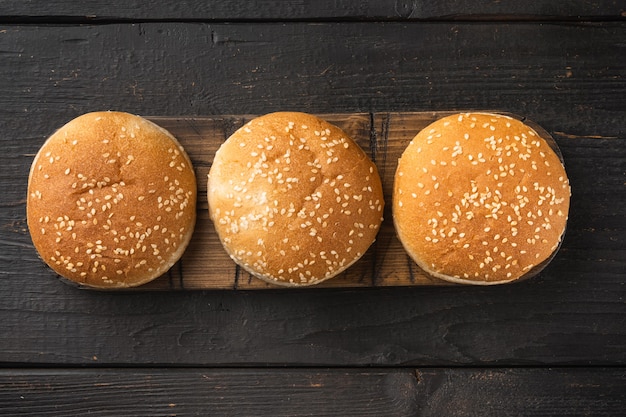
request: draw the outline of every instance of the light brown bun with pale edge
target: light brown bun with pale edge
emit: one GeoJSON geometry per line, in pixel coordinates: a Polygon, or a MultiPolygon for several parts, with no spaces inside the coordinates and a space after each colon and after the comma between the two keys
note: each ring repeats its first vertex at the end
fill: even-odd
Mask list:
{"type": "Polygon", "coordinates": [[[28,184],[27,220],[33,242],[42,259],[58,274],[78,284],[98,288],[121,288],[139,286],[167,272],[181,256],[189,242],[195,225],[197,192],[195,175],[189,158],[178,141],[168,132],[155,124],[138,116],[120,112],[95,112],[83,115],[71,121],[54,133],[44,144],[33,161],[28,184]]]}
{"type": "Polygon", "coordinates": [[[570,187],[565,170],[558,156],[537,132],[520,121],[503,115],[479,113],[450,115],[433,123],[418,133],[401,156],[395,176],[393,199],[393,217],[398,236],[410,256],[426,272],[438,278],[457,283],[489,285],[509,282],[530,276],[544,266],[558,248],[566,227],[570,197],[570,187]]]}
{"type": "Polygon", "coordinates": [[[235,132],[217,151],[208,177],[208,197],[210,216],[224,247],[234,261],[250,273],[268,282],[286,286],[302,286],[315,284],[335,276],[357,261],[373,242],[381,224],[384,206],[381,182],[375,166],[362,149],[340,129],[315,116],[293,112],[279,112],[256,118],[235,132]]]}

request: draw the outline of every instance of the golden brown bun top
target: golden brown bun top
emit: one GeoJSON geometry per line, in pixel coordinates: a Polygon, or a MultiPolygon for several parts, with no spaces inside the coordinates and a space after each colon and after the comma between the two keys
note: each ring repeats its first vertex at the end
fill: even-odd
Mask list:
{"type": "Polygon", "coordinates": [[[179,258],[190,240],[195,222],[196,190],[195,175],[188,157],[176,139],[164,129],[138,116],[119,112],[96,112],[83,115],[71,121],[56,132],[45,142],[33,161],[29,179],[27,207],[27,219],[33,242],[43,260],[59,274],[77,283],[96,288],[115,288],[136,286],[149,281],[165,273],[179,258]]]}
{"type": "Polygon", "coordinates": [[[252,274],[269,282],[290,286],[313,284],[332,277],[345,269],[362,256],[374,240],[382,220],[383,208],[382,185],[375,166],[360,147],[340,129],[317,117],[305,113],[282,112],[269,114],[252,120],[233,134],[218,150],[209,174],[208,197],[210,214],[224,247],[234,260],[252,274]]]}
{"type": "Polygon", "coordinates": [[[400,158],[395,178],[393,212],[397,233],[408,253],[424,270],[437,277],[459,283],[494,284],[518,279],[549,258],[557,248],[564,232],[568,215],[570,196],[569,182],[563,165],[553,150],[532,128],[517,120],[501,115],[478,113],[453,115],[438,120],[418,133],[400,158]]]}

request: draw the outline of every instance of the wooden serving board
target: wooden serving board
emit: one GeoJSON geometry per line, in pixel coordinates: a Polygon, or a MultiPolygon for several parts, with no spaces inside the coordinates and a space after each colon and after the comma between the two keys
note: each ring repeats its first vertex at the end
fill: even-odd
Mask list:
{"type": "MultiPolygon", "coordinates": [[[[409,113],[373,113],[323,114],[318,115],[341,128],[357,142],[377,165],[382,181],[386,205],[383,223],[376,241],[359,261],[338,276],[314,286],[330,288],[443,285],[452,285],[444,281],[428,277],[406,254],[395,234],[391,213],[391,201],[393,181],[398,159],[411,139],[422,129],[434,121],[454,112],[413,112],[409,113]]],[[[198,180],[198,212],[196,228],[191,243],[180,261],[165,275],[137,289],[139,290],[281,289],[287,288],[269,284],[252,276],[234,263],[225,252],[209,218],[206,193],[207,177],[214,155],[221,144],[237,129],[256,116],[252,115],[223,115],[206,117],[150,117],[149,119],[170,131],[182,144],[192,160],[198,180]]],[[[541,136],[551,139],[549,134],[539,127],[533,125],[541,136]]]]}

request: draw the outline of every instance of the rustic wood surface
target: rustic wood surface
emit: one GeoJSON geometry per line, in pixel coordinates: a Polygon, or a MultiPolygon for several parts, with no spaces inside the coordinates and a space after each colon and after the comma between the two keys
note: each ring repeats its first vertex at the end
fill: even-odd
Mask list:
{"type": "Polygon", "coordinates": [[[407,416],[526,416],[533,415],[614,417],[622,414],[626,393],[623,389],[626,379],[624,372],[610,368],[594,370],[574,368],[540,369],[466,369],[454,370],[442,368],[412,369],[319,369],[313,370],[291,369],[192,369],[0,370],[0,410],[11,416],[21,415],[25,409],[34,411],[38,417],[78,415],[102,416],[119,415],[181,416],[192,415],[245,415],[281,417],[314,416],[402,417],[407,416]]]}
{"type": "Polygon", "coordinates": [[[131,2],[0,1],[0,186],[0,415],[200,415],[209,413],[227,415],[311,415],[618,415],[626,406],[626,244],[626,151],[625,8],[618,1],[459,1],[259,2],[131,2]],[[557,258],[540,275],[528,281],[489,288],[461,286],[321,288],[290,291],[274,290],[151,291],[110,293],[78,290],[61,282],[44,267],[34,251],[25,224],[25,194],[29,164],[46,137],[62,124],[86,111],[117,109],[147,116],[193,118],[231,114],[261,114],[281,110],[333,113],[435,112],[473,109],[498,110],[523,115],[543,126],[560,145],[574,191],[567,235],[557,258]]]}
{"type": "Polygon", "coordinates": [[[624,17],[624,6],[617,0],[592,1],[584,0],[536,1],[524,2],[513,0],[494,0],[478,2],[457,0],[433,0],[411,1],[385,0],[319,0],[307,2],[299,1],[264,0],[252,2],[247,0],[184,2],[173,2],[165,0],[154,0],[149,3],[137,0],[118,2],[96,0],[78,3],[72,0],[51,0],[44,2],[17,0],[3,0],[2,15],[11,21],[58,22],[65,19],[74,23],[85,21],[96,22],[124,19],[144,20],[188,20],[205,21],[209,20],[244,21],[319,20],[327,21],[400,20],[420,20],[424,19],[459,20],[467,19],[480,20],[540,20],[544,21],[565,20],[610,20],[624,17]]]}

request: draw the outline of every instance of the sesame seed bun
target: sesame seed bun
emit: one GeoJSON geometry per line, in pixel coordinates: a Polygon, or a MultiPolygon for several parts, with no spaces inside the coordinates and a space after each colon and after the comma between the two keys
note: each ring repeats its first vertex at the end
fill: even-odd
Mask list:
{"type": "Polygon", "coordinates": [[[119,112],[96,112],[83,115],[64,125],[44,143],[33,161],[28,182],[27,221],[33,242],[42,259],[58,274],[80,285],[97,288],[121,288],[137,286],[164,274],[180,257],[191,239],[196,217],[196,179],[190,160],[180,144],[170,133],[153,123],[138,116],[119,112]]]}
{"type": "Polygon", "coordinates": [[[235,132],[218,150],[209,173],[208,186],[209,213],[224,247],[234,261],[253,275],[268,282],[286,286],[302,286],[315,284],[335,276],[357,261],[373,242],[381,224],[384,205],[381,182],[375,166],[362,149],[340,129],[317,117],[303,113],[281,112],[270,114],[254,119],[235,132]]]}
{"type": "Polygon", "coordinates": [[[392,211],[398,237],[413,260],[430,275],[456,283],[489,285],[509,282],[534,275],[546,265],[558,248],[565,230],[570,200],[570,186],[561,160],[544,139],[532,128],[520,121],[503,115],[479,113],[450,115],[433,123],[418,133],[401,156],[395,176],[392,211]]]}

